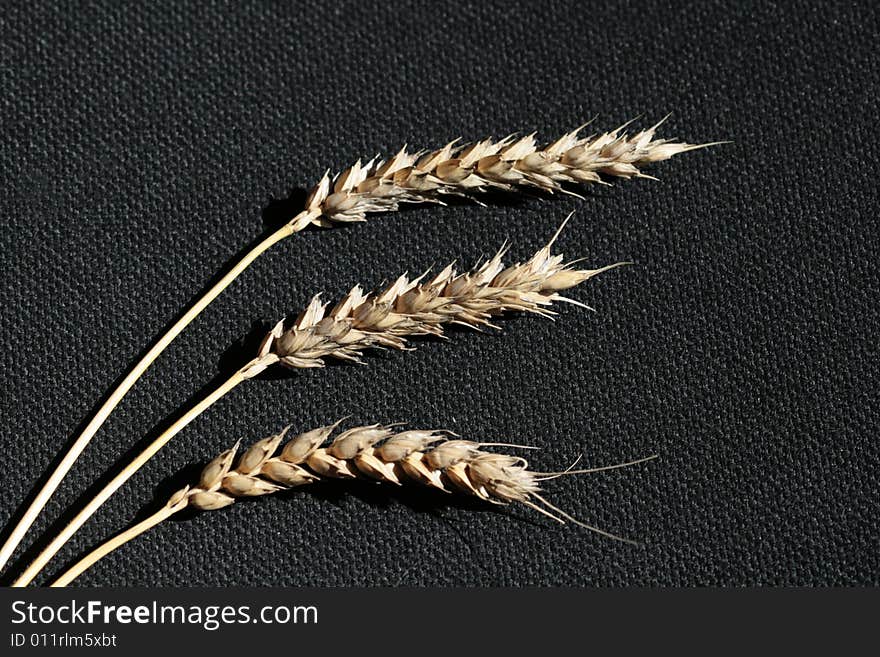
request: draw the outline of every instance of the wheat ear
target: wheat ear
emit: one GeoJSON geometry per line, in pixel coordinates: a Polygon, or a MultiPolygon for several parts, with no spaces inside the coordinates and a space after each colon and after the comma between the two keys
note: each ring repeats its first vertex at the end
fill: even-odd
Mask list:
{"type": "Polygon", "coordinates": [[[15,582],[14,586],[25,586],[94,512],[145,463],[193,419],[238,385],[278,363],[291,368],[322,367],[326,357],[359,362],[362,351],[371,348],[406,349],[408,336],[443,335],[443,325],[458,324],[477,328],[492,327],[491,317],[510,311],[521,311],[548,317],[555,313],[548,307],[555,301],[565,301],[582,305],[561,295],[561,291],[575,286],[617,265],[590,270],[575,268],[550,250],[558,234],[558,230],[549,243],[524,262],[506,266],[501,262],[507,247],[502,247],[496,255],[466,273],[457,273],[451,265],[426,281],[426,274],[412,280],[404,274],[387,288],[368,295],[357,285],[331,310],[316,297],[287,330],[280,321],[267,336],[255,357],[169,427],[97,494],[50,543],[15,582]]]}
{"type": "Polygon", "coordinates": [[[395,431],[395,425],[358,426],[337,434],[328,445],[322,446],[341,423],[336,423],[297,435],[281,447],[288,429],[258,442],[243,452],[236,462],[238,444],[213,459],[203,470],[197,484],[177,491],[155,514],[106,542],[83,558],[51,584],[55,587],[65,586],[109,553],[176,513],[188,507],[204,510],[216,510],[233,504],[238,498],[263,496],[329,478],[370,480],[398,485],[415,482],[447,493],[456,492],[496,504],[521,503],[563,524],[568,521],[612,539],[632,542],[577,520],[542,497],[541,482],[561,476],[590,473],[629,466],[651,460],[655,455],[625,463],[589,469],[572,469],[548,473],[531,471],[525,458],[483,450],[489,446],[524,447],[500,443],[482,443],[450,438],[450,432],[431,430],[395,431]]]}
{"type": "Polygon", "coordinates": [[[4,568],[13,552],[81,453],[121,400],[152,363],[193,320],[260,255],[276,243],[310,225],[326,227],[339,223],[363,221],[368,213],[394,211],[402,203],[442,202],[442,197],[450,195],[472,197],[491,189],[511,190],[517,187],[529,187],[550,192],[562,191],[565,184],[600,183],[603,176],[620,178],[651,177],[642,172],[643,167],[684,152],[720,143],[697,145],[653,138],[659,124],[631,135],[625,132],[626,124],[610,132],[586,137],[579,136],[583,126],[544,146],[537,145],[534,135],[497,141],[490,139],[459,147],[454,141],[433,152],[411,152],[404,148],[388,161],[373,160],[364,165],[359,162],[331,179],[327,173],[311,192],[305,209],[254,247],[180,317],[134,366],[108,397],[56,467],[24,513],[0,550],[0,572],[4,568]]]}

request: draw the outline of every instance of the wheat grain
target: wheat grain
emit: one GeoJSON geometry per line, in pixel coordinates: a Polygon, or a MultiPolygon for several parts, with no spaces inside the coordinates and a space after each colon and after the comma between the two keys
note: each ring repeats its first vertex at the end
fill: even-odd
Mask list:
{"type": "Polygon", "coordinates": [[[341,421],[293,437],[279,451],[288,429],[260,441],[241,453],[236,463],[239,444],[217,456],[203,470],[197,484],[183,488],[172,495],[163,507],[151,517],[110,540],[86,556],[55,581],[51,586],[65,586],[106,555],[172,515],[190,506],[203,511],[217,510],[233,504],[237,499],[263,496],[329,478],[362,479],[398,485],[415,483],[448,493],[465,494],[493,504],[521,503],[563,524],[568,521],[612,539],[632,542],[582,522],[552,504],[542,495],[541,482],[561,476],[582,474],[623,467],[651,460],[654,456],[605,467],[576,470],[572,467],[560,472],[537,472],[530,469],[526,458],[486,450],[485,447],[525,447],[503,443],[482,443],[452,438],[450,432],[434,430],[395,431],[395,425],[358,426],[339,433],[327,445],[323,446],[339,425],[341,421]]]}
{"type": "Polygon", "coordinates": [[[17,587],[28,584],[89,517],[159,450],[190,422],[238,385],[278,363],[291,368],[321,367],[327,357],[359,362],[362,351],[371,348],[407,349],[406,337],[424,335],[443,336],[443,326],[452,323],[475,327],[493,326],[491,317],[511,310],[552,317],[551,303],[562,301],[583,305],[559,294],[618,264],[595,269],[578,269],[550,250],[565,222],[551,240],[527,261],[505,267],[501,260],[507,249],[503,246],[496,255],[466,273],[457,273],[451,265],[426,282],[402,276],[387,288],[372,294],[365,294],[358,285],[327,313],[327,307],[316,296],[287,331],[280,321],[267,336],[256,356],[164,431],[103,488],[53,539],[12,585],[17,587]]]}
{"type": "Polygon", "coordinates": [[[364,165],[359,162],[331,179],[327,172],[310,193],[305,209],[255,246],[190,307],[150,348],[109,395],[44,483],[0,549],[0,571],[4,567],[26,533],[72,466],[121,400],[155,360],[197,316],[257,258],[274,244],[312,225],[327,227],[340,223],[363,221],[368,213],[394,211],[403,203],[442,202],[443,196],[461,196],[472,198],[487,190],[512,190],[517,187],[533,188],[549,192],[566,191],[566,185],[600,183],[603,176],[620,178],[651,177],[642,171],[643,167],[681,153],[723,142],[698,145],[653,138],[661,122],[632,136],[625,132],[627,124],[609,132],[587,137],[579,137],[583,126],[544,146],[538,146],[533,134],[522,138],[488,139],[468,145],[459,145],[454,141],[433,152],[411,152],[404,148],[388,161],[373,160],[364,165]]]}

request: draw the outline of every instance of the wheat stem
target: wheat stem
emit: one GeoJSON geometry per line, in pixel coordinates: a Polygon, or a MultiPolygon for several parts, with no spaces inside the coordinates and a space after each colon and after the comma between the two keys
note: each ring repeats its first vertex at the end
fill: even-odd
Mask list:
{"type": "Polygon", "coordinates": [[[117,405],[153,362],[190,323],[261,254],[279,241],[292,234],[292,224],[288,224],[270,235],[251,250],[225,275],[200,298],[189,309],[150,349],[130,371],[107,399],[56,467],[15,527],[0,550],[0,569],[1,571],[25,535],[75,462],[117,405]]]}
{"type": "Polygon", "coordinates": [[[78,562],[49,586],[54,587],[62,587],[66,586],[82,573],[108,554],[118,548],[142,534],[179,511],[181,508],[171,508],[164,505],[159,511],[125,531],[107,541],[78,562]]]}
{"type": "Polygon", "coordinates": [[[212,392],[189,410],[169,427],[130,463],[87,504],[36,558],[11,586],[22,587],[30,583],[48,562],[67,542],[80,527],[132,476],[170,440],[193,420],[213,404],[247,378],[246,369],[253,365],[253,361],[235,373],[212,392]]]}

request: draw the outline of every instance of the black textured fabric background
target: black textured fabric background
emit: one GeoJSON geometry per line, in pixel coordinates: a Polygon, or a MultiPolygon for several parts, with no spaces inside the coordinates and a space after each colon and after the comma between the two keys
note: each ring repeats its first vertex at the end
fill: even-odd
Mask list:
{"type": "Polygon", "coordinates": [[[290,423],[304,430],[351,413],[354,421],[406,421],[415,427],[447,427],[468,438],[540,444],[535,467],[559,468],[583,452],[586,465],[608,464],[659,452],[663,459],[630,469],[547,483],[557,504],[590,523],[644,542],[636,548],[546,520],[524,508],[502,512],[410,488],[326,486],[168,522],[114,554],[80,579],[80,584],[241,585],[847,585],[880,583],[877,410],[877,183],[878,11],[850,3],[389,3],[337,2],[302,4],[254,3],[4,3],[0,12],[0,164],[2,396],[0,403],[4,536],[36,482],[119,377],[207,283],[261,234],[301,209],[304,188],[361,156],[520,131],[554,137],[598,114],[597,128],[609,129],[644,112],[643,127],[672,112],[660,136],[734,143],[674,158],[651,171],[661,178],[590,188],[584,201],[570,197],[417,208],[331,231],[312,230],[285,241],[259,260],[181,336],[133,390],[84,454],[36,527],[43,535],[122,463],[122,454],[162,427],[247,358],[261,329],[297,311],[319,290],[335,299],[357,281],[369,285],[457,258],[469,265],[510,238],[513,258],[530,255],[573,209],[577,211],[558,246],[597,265],[630,259],[638,265],[606,274],[573,293],[598,312],[564,306],[556,323],[525,316],[504,322],[503,335],[455,331],[450,342],[422,341],[414,353],[372,353],[367,367],[340,366],[259,380],[242,386],[187,428],[96,515],[52,564],[52,574],[156,504],[196,466],[239,438],[258,439],[290,423]]]}

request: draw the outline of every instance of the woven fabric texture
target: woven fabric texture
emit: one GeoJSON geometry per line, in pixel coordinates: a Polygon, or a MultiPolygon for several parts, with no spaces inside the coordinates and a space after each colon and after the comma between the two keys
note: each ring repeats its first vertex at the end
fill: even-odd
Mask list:
{"type": "MultiPolygon", "coordinates": [[[[530,255],[576,210],[558,245],[593,266],[630,259],[636,266],[609,272],[572,293],[598,312],[565,306],[555,323],[530,316],[503,321],[503,333],[454,331],[450,341],[420,340],[412,353],[372,353],[366,366],[338,366],[249,381],[193,423],[112,498],[51,564],[50,575],[152,508],[190,472],[239,438],[254,441],[289,424],[306,430],[350,414],[353,422],[407,422],[411,427],[447,428],[471,439],[537,444],[534,466],[554,470],[583,454],[585,465],[604,465],[659,452],[661,460],[629,469],[546,483],[550,499],[591,524],[643,541],[636,548],[550,521],[522,507],[502,511],[410,488],[355,485],[318,487],[168,522],[110,556],[77,581],[86,585],[844,585],[880,583],[880,448],[877,441],[878,211],[876,128],[878,11],[867,3],[515,3],[497,1],[465,3],[5,3],[0,14],[1,161],[0,434],[3,488],[0,522],[8,530],[52,461],[122,374],[204,286],[262,233],[294,215],[321,174],[374,154],[533,130],[550,139],[597,115],[596,128],[608,129],[644,113],[642,128],[672,112],[659,136],[734,143],[681,156],[652,168],[661,181],[640,180],[587,189],[584,197],[492,199],[487,206],[418,207],[347,228],[307,231],[277,245],[257,262],[181,336],[125,399],[70,474],[25,543],[40,546],[124,459],[248,357],[261,330],[302,308],[316,291],[334,299],[358,281],[371,288],[397,275],[458,260],[467,266],[510,239],[512,258],[530,255]]],[[[17,569],[35,554],[31,546],[15,555],[17,569]]]]}

